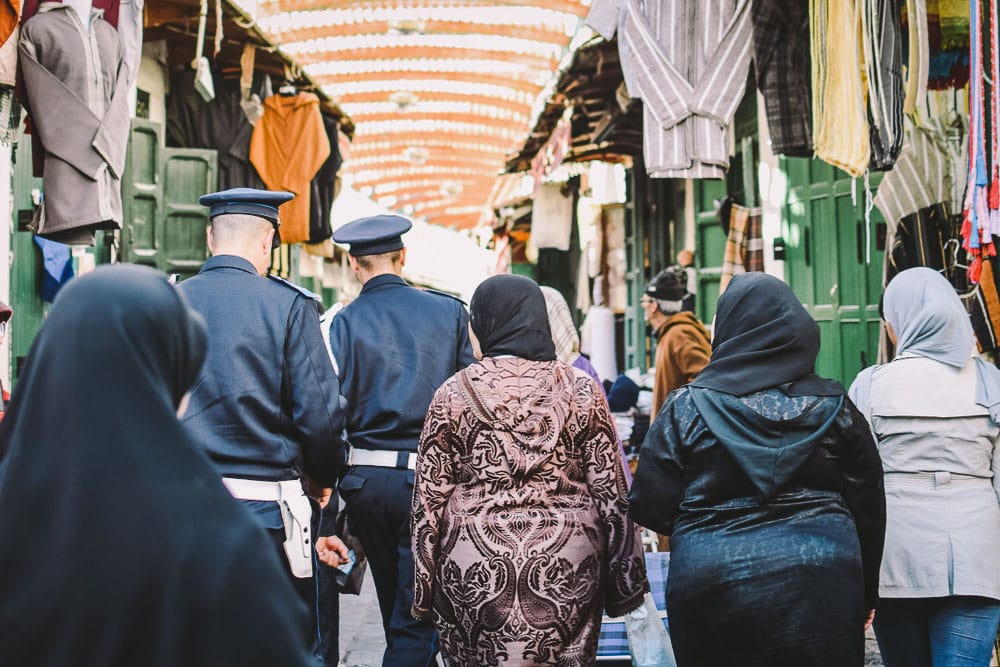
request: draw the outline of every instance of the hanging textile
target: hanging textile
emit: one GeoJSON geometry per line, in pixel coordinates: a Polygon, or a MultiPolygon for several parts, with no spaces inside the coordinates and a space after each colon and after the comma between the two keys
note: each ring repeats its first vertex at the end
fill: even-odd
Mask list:
{"type": "Polygon", "coordinates": [[[549,248],[565,251],[569,250],[574,216],[572,195],[568,196],[562,192],[565,183],[545,183],[540,186],[533,197],[531,220],[531,235],[528,242],[537,249],[549,248]]]}
{"type": "Polygon", "coordinates": [[[648,1],[643,8],[637,0],[596,0],[587,19],[589,25],[609,40],[618,31],[619,47],[629,95],[643,100],[644,158],[649,176],[660,178],[723,178],[729,165],[729,146],[727,128],[744,93],[750,61],[751,37],[750,0],[721,0],[709,3],[699,0],[673,0],[669,3],[648,1]]]}
{"type": "Polygon", "coordinates": [[[985,103],[982,31],[982,15],[978,0],[970,0],[970,90],[969,94],[970,110],[969,165],[965,200],[963,206],[963,221],[961,233],[965,247],[971,259],[968,271],[970,281],[979,282],[984,257],[991,257],[997,254],[989,227],[988,176],[985,154],[985,103]]]}
{"type": "Polygon", "coordinates": [[[144,6],[145,0],[121,0],[117,25],[125,63],[128,70],[128,81],[132,103],[129,108],[134,108],[136,91],[136,83],[142,55],[144,6]]]}
{"type": "MultiPolygon", "coordinates": [[[[220,190],[241,187],[265,189],[265,184],[250,161],[250,142],[253,129],[246,117],[242,104],[242,93],[240,82],[215,74],[214,79],[215,98],[207,103],[194,86],[196,73],[189,66],[175,73],[171,80],[171,92],[167,102],[166,145],[176,147],[213,149],[217,151],[218,169],[217,185],[220,190]]],[[[253,94],[262,94],[270,89],[269,78],[261,72],[254,77],[253,94]]]]}
{"type": "Polygon", "coordinates": [[[929,62],[928,25],[926,0],[906,0],[906,13],[909,49],[906,82],[906,91],[903,106],[903,114],[913,114],[917,108],[924,108],[926,100],[929,62]]]}
{"type": "MultiPolygon", "coordinates": [[[[336,118],[323,114],[323,122],[331,153],[311,181],[309,244],[321,244],[332,237],[331,214],[337,175],[342,162],[338,136],[339,124],[336,118]]],[[[318,253],[332,258],[332,244],[328,252],[318,253]]]]}
{"type": "Polygon", "coordinates": [[[282,206],[280,211],[281,223],[280,233],[283,245],[309,241],[310,183],[330,154],[330,143],[320,110],[320,100],[315,94],[303,91],[291,96],[277,94],[266,98],[264,115],[253,129],[250,147],[250,160],[269,189],[293,192],[297,197],[282,206]]]}
{"type": "Polygon", "coordinates": [[[940,20],[941,42],[943,49],[967,48],[970,43],[970,3],[965,0],[938,0],[938,8],[940,20]]]}
{"type": "Polygon", "coordinates": [[[984,352],[996,350],[1000,345],[1000,298],[998,294],[993,264],[993,260],[988,259],[982,262],[981,280],[975,287],[971,300],[965,300],[969,306],[972,325],[979,349],[984,352]]]}
{"type": "Polygon", "coordinates": [[[945,206],[940,203],[905,216],[899,220],[895,227],[892,243],[887,252],[888,265],[886,275],[886,284],[902,270],[917,267],[926,267],[941,271],[948,269],[950,262],[944,247],[951,234],[951,221],[945,206]]]}
{"type": "Polygon", "coordinates": [[[0,85],[14,86],[16,81],[17,59],[17,45],[19,33],[18,25],[20,12],[20,0],[0,0],[0,85]]]}
{"type": "Polygon", "coordinates": [[[111,26],[95,14],[89,35],[68,5],[44,2],[38,14],[23,24],[19,46],[19,55],[31,118],[44,152],[44,197],[32,224],[40,236],[67,243],[94,243],[94,229],[117,229],[122,221],[121,180],[129,131],[127,78],[117,34],[111,26]],[[85,52],[85,44],[93,45],[90,53],[85,52]]]}
{"type": "Polygon", "coordinates": [[[901,153],[892,170],[885,174],[878,188],[874,202],[891,228],[901,219],[929,206],[949,200],[954,176],[952,170],[952,162],[945,139],[935,134],[930,126],[920,127],[907,118],[904,144],[901,153]]]}
{"type": "Polygon", "coordinates": [[[753,41],[753,57],[758,88],[763,96],[772,152],[779,155],[813,157],[812,129],[812,104],[808,5],[804,3],[788,3],[781,0],[753,0],[751,10],[753,41]]]}
{"type": "Polygon", "coordinates": [[[21,118],[21,107],[16,97],[14,87],[0,85],[0,145],[9,146],[16,142],[21,118]]]}
{"type": "Polygon", "coordinates": [[[764,271],[763,258],[762,215],[760,209],[750,209],[734,204],[731,207],[729,229],[724,253],[719,291],[724,292],[733,276],[748,272],[760,272],[764,271]]]}
{"type": "MultiPolygon", "coordinates": [[[[102,12],[101,15],[104,21],[117,30],[119,21],[119,12],[121,0],[93,0],[92,5],[93,9],[102,12]]],[[[23,0],[21,16],[22,23],[26,21],[42,11],[41,6],[44,2],[54,2],[61,3],[61,0],[23,0]]]]}
{"type": "Polygon", "coordinates": [[[867,116],[864,82],[859,74],[863,68],[858,41],[861,30],[861,0],[810,0],[813,104],[815,154],[817,158],[842,169],[853,177],[858,177],[867,169],[870,157],[870,134],[867,116]]]}
{"type": "Polygon", "coordinates": [[[873,170],[884,170],[892,167],[899,153],[903,138],[903,101],[904,91],[902,75],[902,38],[899,11],[897,0],[860,0],[862,52],[865,66],[868,115],[870,130],[870,153],[869,168],[873,170]]]}
{"type": "Polygon", "coordinates": [[[72,263],[71,248],[67,245],[49,240],[38,236],[33,236],[34,243],[41,249],[43,270],[40,277],[39,297],[43,302],[52,303],[60,289],[75,275],[72,263]]]}

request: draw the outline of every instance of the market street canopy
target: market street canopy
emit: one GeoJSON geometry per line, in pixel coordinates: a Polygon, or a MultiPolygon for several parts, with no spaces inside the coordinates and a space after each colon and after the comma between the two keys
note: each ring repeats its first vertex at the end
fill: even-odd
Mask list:
{"type": "Polygon", "coordinates": [[[392,209],[442,225],[466,228],[478,223],[508,154],[520,146],[531,123],[532,105],[557,68],[573,36],[589,8],[589,0],[457,0],[259,0],[256,13],[259,26],[349,114],[357,126],[353,143],[341,173],[353,177],[353,187],[392,209]]]}

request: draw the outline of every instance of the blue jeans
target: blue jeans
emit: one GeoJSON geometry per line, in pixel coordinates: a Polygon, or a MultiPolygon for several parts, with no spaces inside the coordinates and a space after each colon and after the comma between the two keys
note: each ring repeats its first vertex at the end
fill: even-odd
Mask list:
{"type": "Polygon", "coordinates": [[[988,667],[991,661],[992,649],[1000,620],[1000,601],[986,598],[969,596],[952,596],[935,598],[912,598],[882,599],[876,611],[874,629],[884,665],[888,667],[988,667]]]}

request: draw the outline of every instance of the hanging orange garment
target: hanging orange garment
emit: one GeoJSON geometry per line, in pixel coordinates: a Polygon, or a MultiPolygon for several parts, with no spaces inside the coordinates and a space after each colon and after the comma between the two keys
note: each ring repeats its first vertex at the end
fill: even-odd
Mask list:
{"type": "Polygon", "coordinates": [[[254,128],[251,138],[249,156],[251,162],[269,189],[293,192],[297,197],[279,207],[281,243],[288,244],[309,241],[310,184],[316,173],[330,155],[330,146],[320,110],[320,100],[314,93],[300,92],[293,96],[273,95],[264,101],[264,114],[254,128]]]}

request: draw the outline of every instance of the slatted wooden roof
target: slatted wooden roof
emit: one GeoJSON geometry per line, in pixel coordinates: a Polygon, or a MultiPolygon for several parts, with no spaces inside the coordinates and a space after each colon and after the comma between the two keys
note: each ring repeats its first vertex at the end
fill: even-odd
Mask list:
{"type": "Polygon", "coordinates": [[[507,155],[521,146],[532,123],[532,105],[558,66],[589,7],[589,0],[256,0],[257,24],[283,52],[303,65],[305,72],[354,120],[355,135],[341,173],[354,181],[352,187],[405,214],[427,217],[429,222],[464,228],[474,226],[488,208],[507,155]]]}

